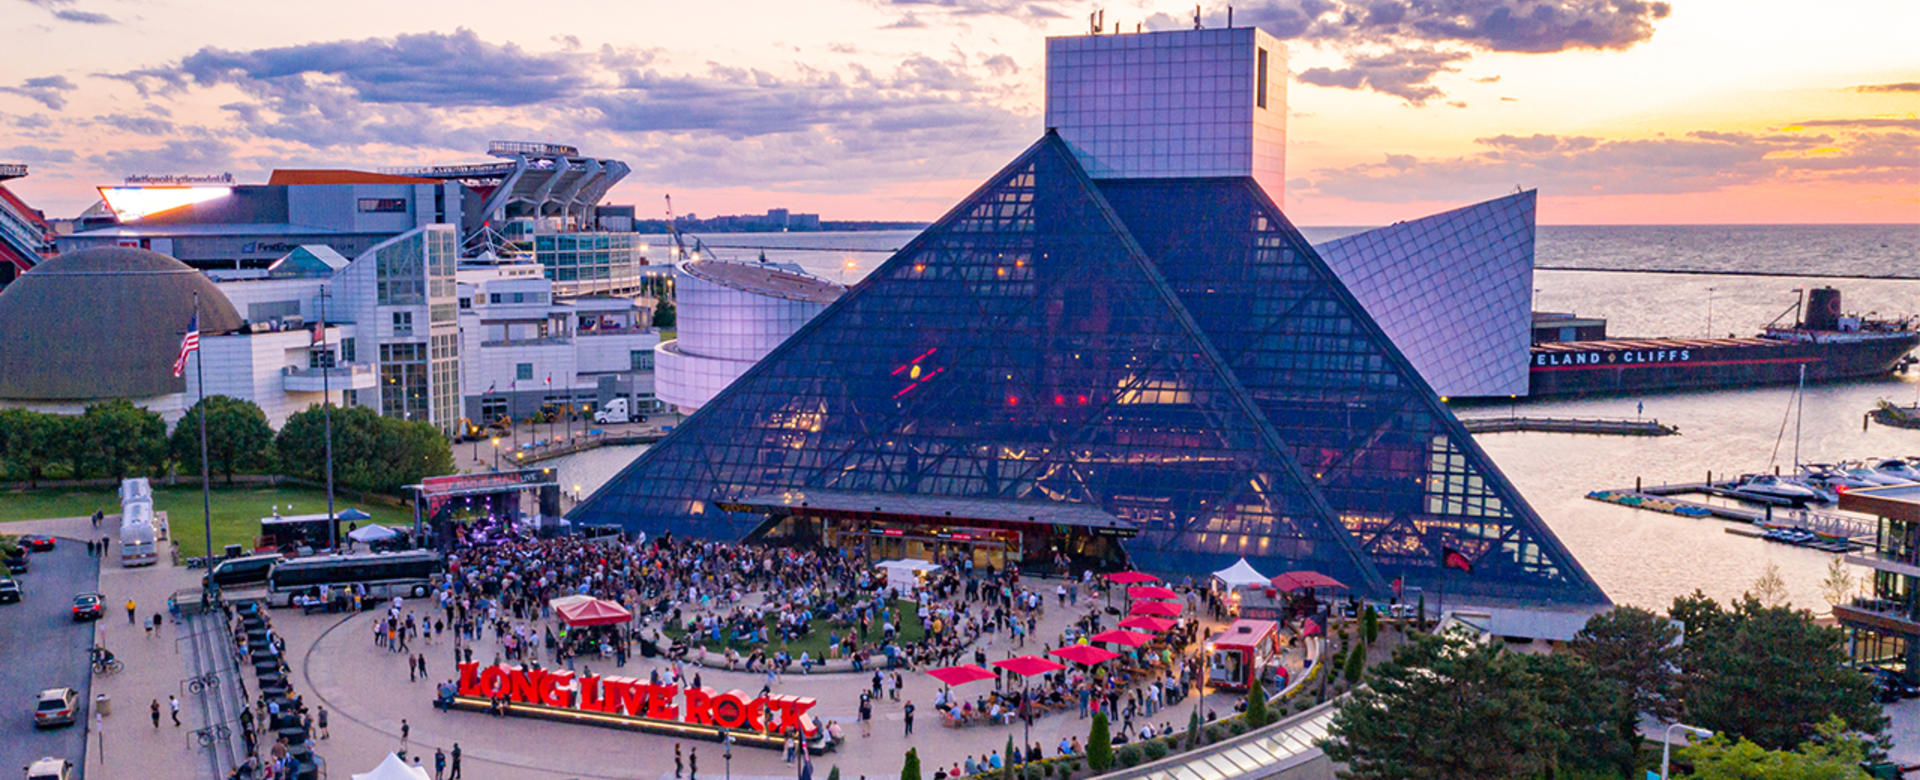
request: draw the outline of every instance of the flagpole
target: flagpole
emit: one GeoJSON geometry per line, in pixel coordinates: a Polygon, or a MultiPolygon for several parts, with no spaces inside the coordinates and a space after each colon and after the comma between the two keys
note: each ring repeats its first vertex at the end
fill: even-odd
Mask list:
{"type": "Polygon", "coordinates": [[[335,497],[333,443],[331,432],[331,416],[330,375],[334,362],[331,348],[326,339],[326,301],[330,294],[323,284],[319,290],[320,341],[326,356],[322,367],[323,387],[323,410],[326,464],[325,469],[328,518],[331,550],[339,551],[339,536],[335,511],[335,497]]]}
{"type": "MultiPolygon", "coordinates": [[[[203,493],[203,531],[205,546],[205,559],[210,569],[213,562],[213,552],[211,534],[210,489],[210,472],[208,460],[208,444],[206,422],[209,407],[204,386],[204,350],[196,343],[194,353],[198,401],[200,408],[198,419],[200,454],[200,465],[203,493]]],[[[197,331],[198,295],[195,292],[193,320],[197,331]]]]}

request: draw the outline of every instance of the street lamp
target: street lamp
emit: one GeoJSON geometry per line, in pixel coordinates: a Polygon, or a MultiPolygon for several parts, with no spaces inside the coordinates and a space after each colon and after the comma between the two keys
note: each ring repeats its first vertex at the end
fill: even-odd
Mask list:
{"type": "Polygon", "coordinates": [[[1668,726],[1663,736],[1663,751],[1661,780],[1669,780],[1671,739],[1674,729],[1683,729],[1695,737],[1704,738],[1711,738],[1715,733],[1709,730],[1676,722],[1668,726]]]}
{"type": "Polygon", "coordinates": [[[496,436],[491,438],[491,441],[494,453],[494,471],[499,472],[499,438],[496,436]]]}

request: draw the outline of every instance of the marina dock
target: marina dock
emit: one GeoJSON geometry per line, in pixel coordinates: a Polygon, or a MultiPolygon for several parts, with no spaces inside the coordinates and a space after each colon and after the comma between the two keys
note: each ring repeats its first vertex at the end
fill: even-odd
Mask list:
{"type": "Polygon", "coordinates": [[[1689,495],[1709,495],[1753,501],[1759,497],[1731,495],[1732,482],[1705,482],[1661,485],[1612,490],[1594,490],[1585,496],[1591,500],[1688,517],[1728,520],[1739,524],[1726,529],[1727,533],[1764,539],[1769,530],[1794,529],[1810,532],[1822,538],[1809,542],[1782,542],[1833,552],[1845,552],[1872,542],[1876,530],[1872,521],[1804,508],[1790,508],[1784,501],[1757,509],[1704,502],[1681,497],[1689,495]]]}
{"type": "Polygon", "coordinates": [[[1656,420],[1631,420],[1530,417],[1509,416],[1460,418],[1470,433],[1538,432],[1630,436],[1665,436],[1679,434],[1676,426],[1662,424],[1656,420]]]}

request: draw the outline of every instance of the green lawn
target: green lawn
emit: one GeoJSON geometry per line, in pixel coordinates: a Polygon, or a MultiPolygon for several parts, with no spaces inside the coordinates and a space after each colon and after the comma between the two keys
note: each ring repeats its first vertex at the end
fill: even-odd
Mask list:
{"type": "MultiPolygon", "coordinates": [[[[776,642],[760,645],[715,642],[710,640],[698,643],[712,651],[722,651],[729,646],[745,655],[755,648],[764,648],[770,653],[785,649],[796,659],[805,651],[814,659],[825,659],[830,634],[836,631],[844,633],[849,629],[830,625],[827,620],[816,620],[812,631],[803,639],[792,644],[776,642]]],[[[916,642],[925,637],[925,630],[920,620],[917,602],[909,600],[900,600],[895,603],[900,629],[900,639],[904,642],[916,642]]],[[[865,637],[870,648],[882,639],[884,632],[877,622],[865,637]]],[[[677,628],[665,629],[666,635],[676,640],[685,636],[686,632],[677,628]]],[[[769,618],[767,622],[770,634],[776,619],[769,618]]]]}
{"type": "MultiPolygon", "coordinates": [[[[228,544],[240,544],[250,549],[259,529],[258,519],[272,514],[276,504],[281,515],[325,513],[325,491],[301,486],[252,487],[246,486],[227,488],[215,486],[211,495],[212,536],[216,552],[228,544]]],[[[114,515],[120,509],[116,490],[103,488],[66,488],[23,491],[0,491],[0,523],[23,520],[90,515],[95,509],[114,515]]],[[[155,487],[156,511],[167,512],[172,538],[179,540],[183,555],[196,555],[204,552],[202,495],[197,486],[180,485],[155,487]]],[[[350,501],[336,495],[336,513],[352,506],[373,516],[371,521],[391,526],[412,525],[411,510],[390,505],[350,501]]],[[[106,536],[114,533],[109,529],[103,529],[106,536]]]]}

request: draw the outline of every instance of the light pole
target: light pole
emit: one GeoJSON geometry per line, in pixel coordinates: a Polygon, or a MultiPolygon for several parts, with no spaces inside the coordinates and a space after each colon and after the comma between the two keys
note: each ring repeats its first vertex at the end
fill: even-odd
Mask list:
{"type": "Polygon", "coordinates": [[[1691,734],[1700,738],[1710,738],[1715,734],[1710,730],[1683,724],[1677,722],[1668,726],[1663,735],[1663,750],[1661,780],[1669,780],[1671,739],[1674,729],[1684,729],[1691,734]]]}
{"type": "Polygon", "coordinates": [[[1713,338],[1713,299],[1716,288],[1709,286],[1707,289],[1707,334],[1708,338],[1713,338]]]}
{"type": "Polygon", "coordinates": [[[494,458],[493,471],[499,472],[499,445],[500,441],[498,436],[494,436],[491,440],[494,458]]]}

